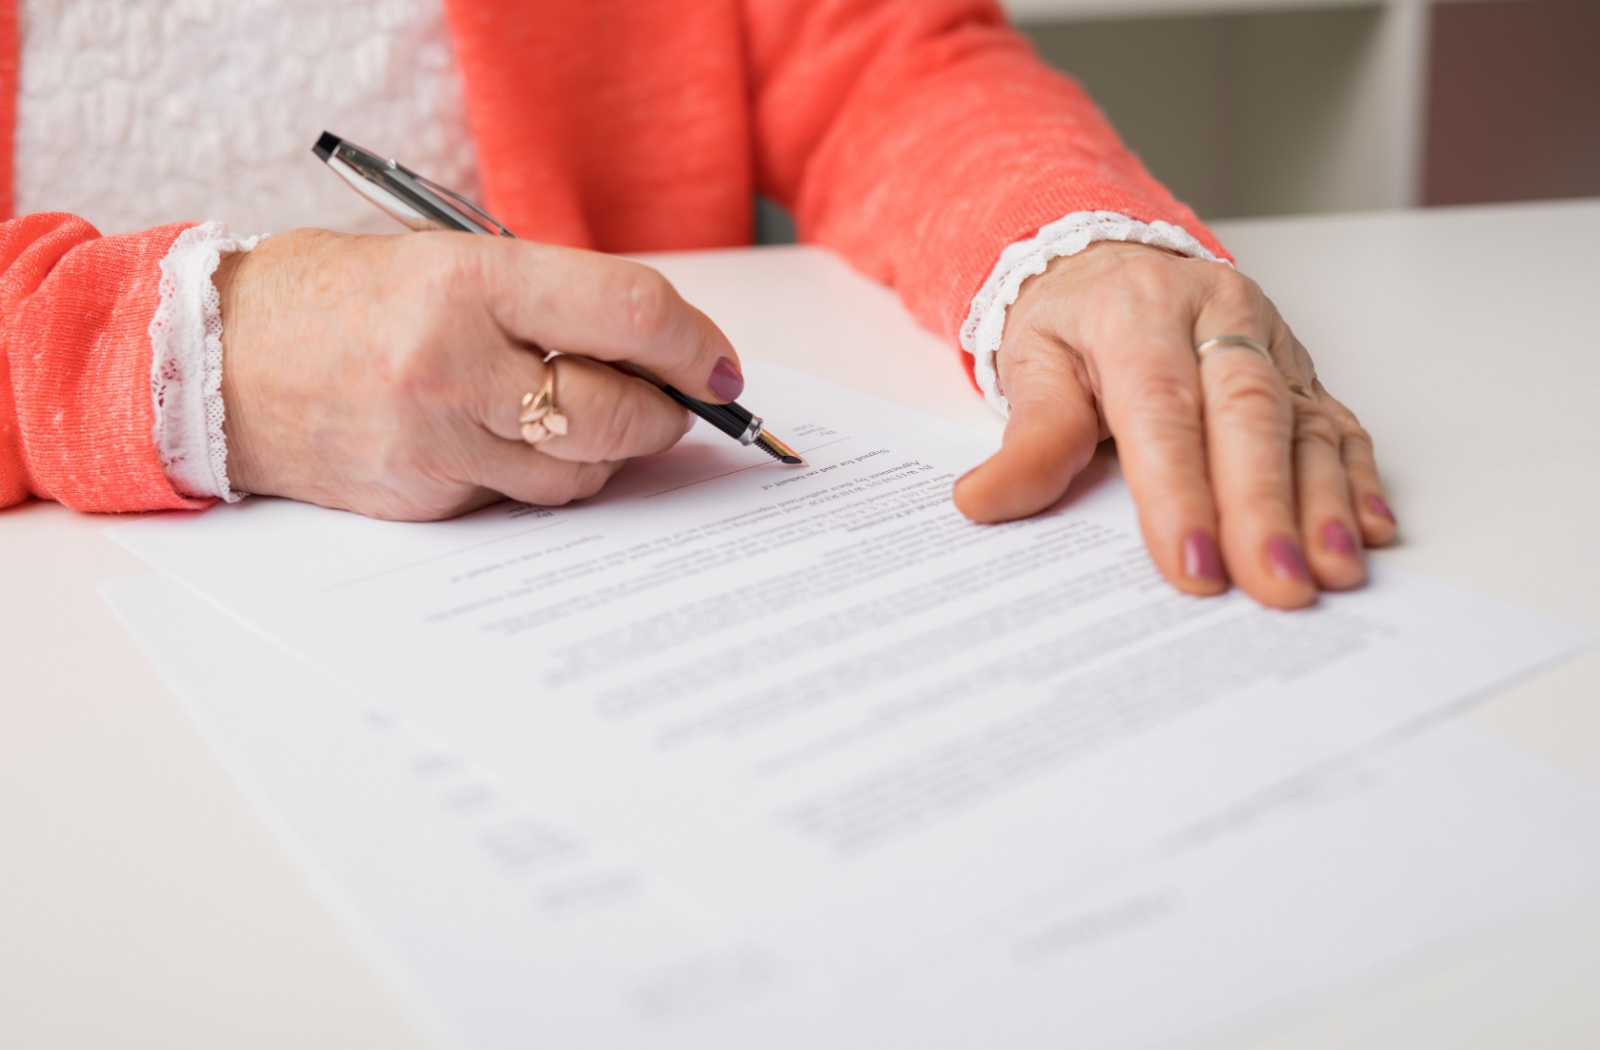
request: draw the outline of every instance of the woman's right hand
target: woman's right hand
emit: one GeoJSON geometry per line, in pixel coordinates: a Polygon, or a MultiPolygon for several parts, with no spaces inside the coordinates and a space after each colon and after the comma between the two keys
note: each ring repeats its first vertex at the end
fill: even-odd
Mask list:
{"type": "Polygon", "coordinates": [[[422,520],[453,516],[505,497],[551,506],[593,495],[628,458],[664,452],[687,431],[688,414],[650,383],[606,364],[612,361],[699,399],[720,402],[736,399],[743,386],[736,352],[717,327],[649,267],[603,254],[509,239],[447,233],[359,237],[304,229],[270,237],[251,252],[225,256],[214,277],[222,300],[225,425],[230,485],[241,491],[282,496],[389,519],[422,520]],[[539,390],[552,366],[557,372],[554,395],[571,428],[532,447],[521,439],[519,417],[523,394],[539,390]],[[545,350],[563,355],[545,364],[545,350]]]}

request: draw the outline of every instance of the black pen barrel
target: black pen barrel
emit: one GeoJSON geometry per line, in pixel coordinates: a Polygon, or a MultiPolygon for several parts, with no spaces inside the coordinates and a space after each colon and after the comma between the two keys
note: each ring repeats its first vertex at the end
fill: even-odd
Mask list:
{"type": "Polygon", "coordinates": [[[726,434],[748,445],[760,432],[760,421],[750,412],[735,402],[720,404],[706,402],[691,398],[670,386],[662,386],[663,392],[699,417],[707,421],[726,434]]]}

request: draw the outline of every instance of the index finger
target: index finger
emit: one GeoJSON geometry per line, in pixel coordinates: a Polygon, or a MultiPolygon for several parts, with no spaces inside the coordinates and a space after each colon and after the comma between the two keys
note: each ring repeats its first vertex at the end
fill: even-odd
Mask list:
{"type": "Polygon", "coordinates": [[[485,300],[495,320],[511,338],[552,350],[625,366],[700,400],[727,402],[739,397],[744,383],[737,354],[728,339],[706,315],[686,302],[661,273],[639,263],[598,252],[499,238],[475,238],[485,254],[480,274],[485,300]]]}

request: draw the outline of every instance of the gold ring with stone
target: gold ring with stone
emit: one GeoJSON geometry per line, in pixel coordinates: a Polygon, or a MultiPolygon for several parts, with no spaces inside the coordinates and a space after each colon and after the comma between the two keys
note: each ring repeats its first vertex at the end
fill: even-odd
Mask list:
{"type": "Polygon", "coordinates": [[[568,419],[555,402],[555,368],[553,362],[547,364],[544,381],[538,392],[528,392],[522,397],[519,419],[522,439],[529,445],[535,446],[555,435],[565,435],[568,431],[568,419]]]}

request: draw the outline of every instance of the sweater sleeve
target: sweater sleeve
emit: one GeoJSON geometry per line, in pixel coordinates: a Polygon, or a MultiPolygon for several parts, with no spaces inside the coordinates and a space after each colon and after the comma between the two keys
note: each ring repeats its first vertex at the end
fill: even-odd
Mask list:
{"type": "Polygon", "coordinates": [[[183,497],[168,481],[155,448],[150,325],[159,301],[160,263],[185,226],[177,225],[105,238],[81,218],[63,214],[35,214],[0,223],[0,507],[34,496],[88,511],[131,511],[204,507],[211,501],[183,497]]]}
{"type": "Polygon", "coordinates": [[[1033,239],[1046,224],[1076,213],[1112,212],[1144,224],[1170,224],[1194,235],[1207,251],[1221,255],[1221,247],[1191,211],[1149,175],[1077,83],[1045,66],[992,0],[746,0],[746,18],[754,96],[758,188],[793,210],[801,238],[832,246],[866,274],[895,286],[918,321],[955,343],[977,295],[1008,245],[1033,239]]]}

